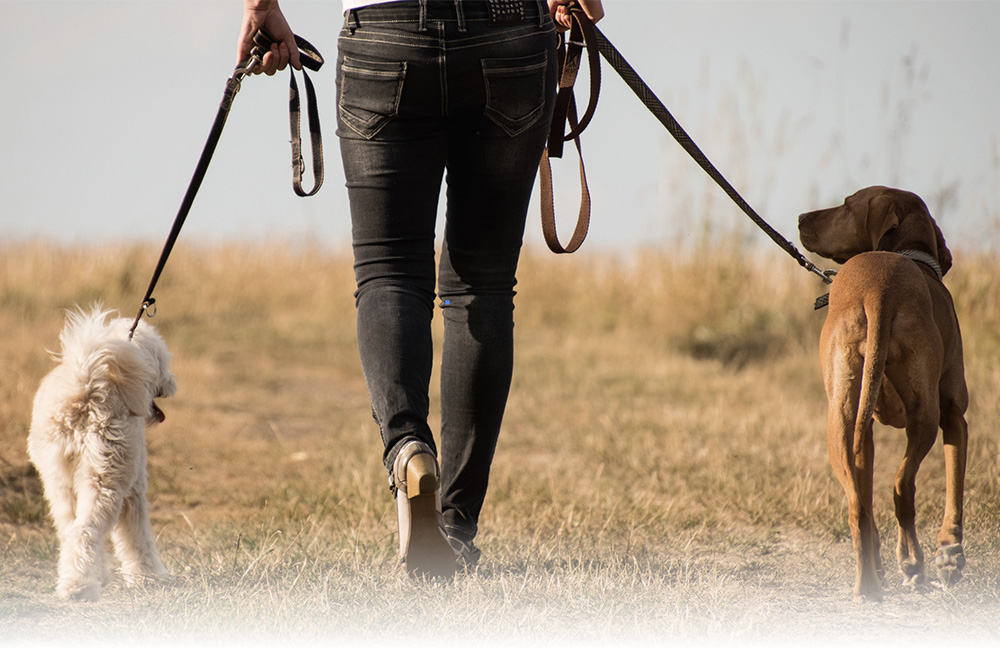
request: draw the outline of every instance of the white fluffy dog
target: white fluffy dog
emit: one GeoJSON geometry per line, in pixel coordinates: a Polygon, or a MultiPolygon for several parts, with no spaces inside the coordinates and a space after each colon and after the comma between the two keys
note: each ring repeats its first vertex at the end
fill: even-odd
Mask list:
{"type": "Polygon", "coordinates": [[[90,312],[70,312],[60,337],[62,352],[53,356],[60,363],[43,380],[35,397],[28,446],[29,457],[39,471],[60,541],[57,594],[64,599],[97,601],[109,579],[105,558],[106,539],[110,532],[127,584],[149,578],[166,581],[170,576],[159,557],[148,518],[145,425],[163,421],[164,416],[153,399],[172,396],[176,390],[175,379],[169,369],[170,355],[164,342],[151,326],[143,322],[129,342],[130,319],[108,319],[111,314],[96,307],[90,312]]]}

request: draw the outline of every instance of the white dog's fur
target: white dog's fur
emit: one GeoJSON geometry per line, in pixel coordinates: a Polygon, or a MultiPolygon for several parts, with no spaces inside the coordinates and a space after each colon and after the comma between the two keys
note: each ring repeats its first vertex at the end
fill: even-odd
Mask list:
{"type": "Polygon", "coordinates": [[[97,601],[109,577],[104,557],[107,536],[110,532],[127,584],[148,578],[166,580],[170,577],[159,556],[148,517],[145,425],[164,419],[153,399],[175,394],[176,381],[169,369],[170,355],[163,340],[148,323],[138,327],[131,342],[128,338],[129,319],[108,319],[111,314],[96,307],[90,312],[68,312],[65,329],[60,334],[62,352],[53,356],[60,363],[43,380],[35,398],[28,444],[29,455],[40,474],[60,542],[57,592],[60,598],[97,601]]]}

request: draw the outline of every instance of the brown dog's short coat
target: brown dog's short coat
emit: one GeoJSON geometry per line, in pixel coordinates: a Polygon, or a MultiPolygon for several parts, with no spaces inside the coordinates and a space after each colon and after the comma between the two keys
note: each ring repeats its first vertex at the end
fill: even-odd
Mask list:
{"type": "Polygon", "coordinates": [[[907,431],[907,449],[895,479],[894,496],[899,533],[897,556],[905,584],[918,584],[924,577],[924,558],[915,529],[915,478],[919,466],[935,442],[939,425],[943,429],[946,472],[946,498],[943,524],[937,538],[936,564],[941,582],[947,585],[958,581],[965,563],[962,545],[963,495],[968,433],[964,415],[968,406],[960,329],[951,296],[941,279],[953,262],[940,230],[922,200],[912,193],[884,187],[869,187],[849,196],[841,206],[807,213],[799,217],[800,238],[806,249],[844,265],[831,285],[829,308],[820,341],[821,367],[828,400],[828,447],[831,464],[848,497],[850,526],[857,560],[856,597],[878,600],[883,596],[879,536],[872,514],[874,444],[872,419],[907,431]]]}

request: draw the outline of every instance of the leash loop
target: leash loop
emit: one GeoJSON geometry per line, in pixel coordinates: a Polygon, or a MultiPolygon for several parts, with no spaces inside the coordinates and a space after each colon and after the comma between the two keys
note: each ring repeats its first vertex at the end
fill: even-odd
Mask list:
{"type": "Polygon", "coordinates": [[[557,94],[547,145],[539,163],[539,170],[542,228],[544,238],[549,249],[556,254],[573,253],[582,245],[589,230],[591,202],[580,140],[580,135],[593,118],[599,97],[601,79],[599,54],[595,46],[596,34],[594,25],[577,6],[570,11],[572,22],[568,38],[561,32],[558,50],[559,66],[559,90],[557,94]],[[574,232],[568,244],[563,247],[558,238],[555,216],[551,166],[550,158],[561,158],[563,154],[563,143],[570,140],[574,142],[578,156],[581,187],[581,203],[574,232]],[[576,81],[584,48],[587,53],[590,76],[590,99],[582,118],[578,119],[573,88],[576,81]]]}
{"type": "Polygon", "coordinates": [[[293,191],[300,197],[313,196],[320,188],[324,179],[324,170],[322,140],[319,117],[314,88],[309,75],[303,72],[306,93],[308,121],[311,143],[314,185],[308,193],[302,188],[301,183],[305,168],[302,154],[300,132],[300,107],[299,94],[294,72],[290,74],[289,97],[289,109],[293,178],[293,191]]]}
{"type": "MultiPolygon", "coordinates": [[[[310,133],[313,166],[314,186],[308,193],[302,188],[301,183],[305,168],[302,156],[300,130],[301,104],[294,68],[290,68],[289,93],[289,109],[292,161],[292,179],[294,192],[301,197],[313,196],[319,190],[323,182],[324,170],[321,129],[313,84],[305,69],[318,71],[325,62],[322,56],[314,46],[302,37],[294,35],[295,42],[298,49],[305,83],[308,125],[310,133]]],[[[262,62],[264,55],[269,51],[275,40],[263,30],[258,30],[253,39],[255,45],[251,51],[251,57],[245,69],[250,70],[262,62]]]]}

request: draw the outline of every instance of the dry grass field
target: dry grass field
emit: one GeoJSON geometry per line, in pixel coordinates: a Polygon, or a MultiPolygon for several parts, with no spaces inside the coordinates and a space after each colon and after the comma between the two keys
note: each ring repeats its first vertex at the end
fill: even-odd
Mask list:
{"type": "MultiPolygon", "coordinates": [[[[517,357],[514,384],[478,542],[485,554],[480,572],[445,584],[417,584],[400,579],[397,567],[395,520],[355,349],[350,259],[335,252],[287,246],[209,247],[180,244],[177,248],[157,291],[159,313],[153,321],[172,348],[179,393],[163,403],[167,422],[149,431],[152,520],[165,562],[178,579],[167,588],[127,589],[117,576],[97,604],[66,604],[54,598],[57,543],[25,447],[32,395],[49,367],[65,308],[98,300],[130,317],[137,307],[159,248],[7,245],[0,255],[0,646],[276,644],[390,647],[430,637],[441,646],[631,647],[814,647],[819,658],[832,647],[898,646],[925,651],[973,646],[1000,650],[1000,257],[959,250],[947,283],[955,296],[965,340],[971,438],[966,501],[966,576],[956,587],[904,590],[895,569],[891,483],[904,446],[900,432],[877,427],[876,509],[888,571],[884,604],[853,602],[853,560],[843,495],[826,462],[824,397],[816,346],[824,313],[811,310],[822,285],[774,248],[694,248],[679,255],[654,250],[624,258],[590,249],[569,258],[529,252],[523,259],[516,314],[517,357]]],[[[918,528],[929,554],[941,518],[944,489],[941,446],[930,454],[918,477],[918,528]]]]}

